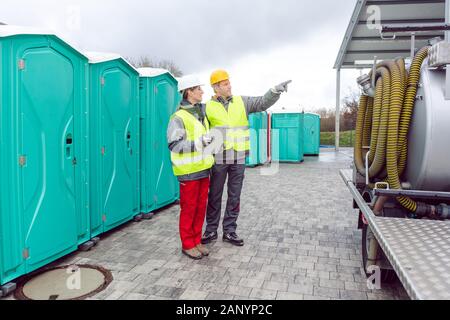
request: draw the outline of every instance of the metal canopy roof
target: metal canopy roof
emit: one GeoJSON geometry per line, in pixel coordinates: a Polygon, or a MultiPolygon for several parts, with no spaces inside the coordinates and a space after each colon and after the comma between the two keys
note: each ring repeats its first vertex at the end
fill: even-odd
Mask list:
{"type": "MultiPolygon", "coordinates": [[[[335,69],[370,68],[373,64],[368,62],[373,60],[376,55],[378,60],[393,59],[400,56],[406,57],[410,56],[411,48],[411,38],[410,34],[396,34],[395,40],[382,39],[380,30],[375,28],[373,16],[374,12],[370,6],[378,6],[381,17],[380,25],[386,25],[399,27],[425,25],[430,26],[445,24],[445,0],[379,0],[375,1],[367,0],[358,0],[343,41],[334,67],[335,69]]],[[[420,48],[426,45],[428,39],[439,36],[444,37],[444,31],[430,31],[417,33],[415,47],[420,48]]],[[[392,36],[392,34],[387,34],[384,36],[392,36]]]]}

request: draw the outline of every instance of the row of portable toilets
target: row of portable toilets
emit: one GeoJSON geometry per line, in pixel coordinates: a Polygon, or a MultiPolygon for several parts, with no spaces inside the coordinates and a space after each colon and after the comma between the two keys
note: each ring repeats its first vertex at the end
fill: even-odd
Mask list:
{"type": "Polygon", "coordinates": [[[320,115],[312,113],[273,113],[262,112],[249,115],[250,133],[250,153],[246,161],[247,166],[252,167],[273,161],[284,162],[302,162],[305,156],[315,156],[319,155],[320,149],[320,115]]]}
{"type": "MultiPolygon", "coordinates": [[[[135,218],[150,218],[154,211],[177,201],[179,197],[179,185],[173,173],[166,138],[166,131],[170,116],[176,109],[180,99],[177,89],[177,81],[167,70],[146,68],[137,70],[118,55],[80,52],[56,36],[8,26],[0,26],[0,263],[0,285],[4,291],[10,281],[46,265],[82,247],[88,248],[94,244],[97,236],[135,218]]],[[[301,161],[305,152],[305,141],[302,137],[306,114],[274,114],[270,117],[266,112],[250,115],[250,124],[261,133],[252,133],[252,151],[247,161],[248,165],[264,164],[272,159],[282,161],[301,161]],[[280,153],[274,158],[270,153],[274,131],[279,129],[280,153]]],[[[318,145],[312,154],[318,154],[318,145]]]]}
{"type": "Polygon", "coordinates": [[[179,185],[173,174],[166,139],[167,124],[178,103],[177,81],[169,72],[159,69],[136,69],[118,55],[80,52],[56,36],[8,26],[0,26],[0,103],[0,151],[0,282],[2,286],[20,276],[31,272],[79,248],[93,246],[95,237],[143,214],[150,217],[154,211],[179,199],[179,185]]]}

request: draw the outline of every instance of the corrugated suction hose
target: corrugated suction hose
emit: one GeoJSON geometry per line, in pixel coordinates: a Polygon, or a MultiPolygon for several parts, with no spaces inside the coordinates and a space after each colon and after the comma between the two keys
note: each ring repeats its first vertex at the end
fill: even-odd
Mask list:
{"type": "MultiPolygon", "coordinates": [[[[423,47],[414,58],[408,74],[406,70],[404,59],[400,58],[394,61],[385,61],[377,64],[375,77],[376,81],[375,97],[370,97],[366,95],[361,95],[357,117],[354,158],[356,168],[361,175],[366,175],[365,160],[368,151],[369,168],[368,173],[370,180],[385,181],[389,183],[391,189],[401,189],[401,177],[405,170],[407,163],[408,144],[407,137],[412,117],[420,75],[420,71],[424,60],[428,55],[429,47],[423,47]]],[[[411,213],[421,216],[428,214],[430,209],[425,205],[418,203],[407,197],[397,197],[398,202],[411,213]]]]}

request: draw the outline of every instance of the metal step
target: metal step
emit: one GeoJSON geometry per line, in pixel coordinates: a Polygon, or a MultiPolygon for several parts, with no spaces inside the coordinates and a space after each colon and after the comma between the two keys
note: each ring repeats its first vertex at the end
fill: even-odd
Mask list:
{"type": "Polygon", "coordinates": [[[100,242],[100,238],[99,237],[95,237],[90,240],[95,243],[93,244],[96,245],[100,242]]]}
{"type": "Polygon", "coordinates": [[[0,297],[5,297],[11,294],[15,291],[17,287],[16,283],[11,283],[13,282],[9,283],[8,283],[0,287],[0,297]]]}
{"type": "Polygon", "coordinates": [[[145,220],[149,220],[153,218],[154,214],[155,213],[150,212],[152,213],[143,214],[143,219],[145,220]]]}
{"type": "Polygon", "coordinates": [[[79,250],[84,252],[88,251],[94,247],[95,243],[95,242],[91,240],[89,241],[88,241],[84,243],[78,247],[79,250]]]}

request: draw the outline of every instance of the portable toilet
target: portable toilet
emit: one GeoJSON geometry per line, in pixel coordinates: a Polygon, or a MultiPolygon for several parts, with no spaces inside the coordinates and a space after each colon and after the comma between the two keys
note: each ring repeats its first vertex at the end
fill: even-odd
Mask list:
{"type": "Polygon", "coordinates": [[[167,128],[171,116],[177,109],[180,98],[177,88],[178,84],[176,79],[167,70],[152,68],[139,68],[140,76],[140,117],[141,139],[140,183],[141,187],[141,213],[143,213],[145,218],[151,218],[154,211],[175,202],[179,199],[179,183],[173,172],[167,141],[167,128]]]}
{"type": "Polygon", "coordinates": [[[320,115],[312,113],[304,113],[304,155],[315,155],[313,156],[319,155],[320,151],[320,115]]]}
{"type": "Polygon", "coordinates": [[[90,99],[90,110],[89,114],[90,134],[90,209],[91,233],[93,237],[110,230],[130,220],[140,213],[139,202],[139,95],[139,73],[126,61],[118,54],[88,52],[85,54],[89,57],[90,99]]]}
{"type": "Polygon", "coordinates": [[[268,113],[266,112],[261,112],[260,130],[259,133],[259,156],[258,160],[259,164],[264,164],[268,162],[269,153],[268,152],[268,136],[267,138],[268,130],[268,113]]]}
{"type": "Polygon", "coordinates": [[[0,145],[0,285],[3,293],[8,293],[14,279],[37,269],[77,249],[79,245],[89,240],[88,184],[87,153],[87,82],[88,60],[84,55],[55,35],[49,32],[8,25],[0,25],[0,145]]]}
{"type": "Polygon", "coordinates": [[[289,162],[302,162],[304,159],[303,138],[304,130],[304,113],[272,113],[272,161],[289,162]]]}
{"type": "Polygon", "coordinates": [[[250,113],[248,119],[249,123],[250,135],[250,148],[249,153],[246,159],[246,165],[249,167],[253,167],[259,165],[259,139],[261,124],[261,113],[250,113]]]}

